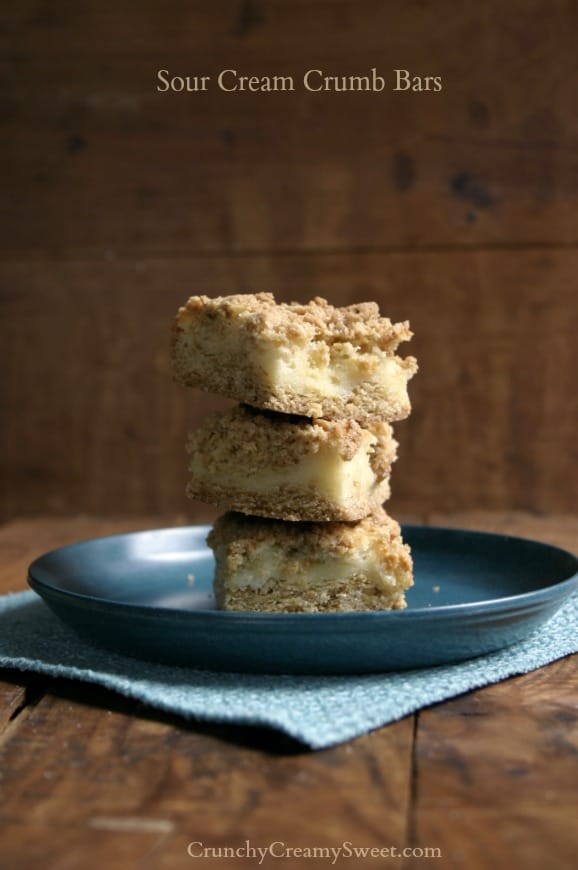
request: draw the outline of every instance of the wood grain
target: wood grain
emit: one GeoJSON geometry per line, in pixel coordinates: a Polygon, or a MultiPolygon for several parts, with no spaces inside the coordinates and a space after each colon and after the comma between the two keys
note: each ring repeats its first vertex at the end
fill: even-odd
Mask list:
{"type": "MultiPolygon", "coordinates": [[[[293,846],[336,846],[348,840],[357,845],[441,850],[440,866],[471,870],[515,866],[572,868],[575,854],[576,710],[577,658],[573,657],[435,706],[412,717],[335,748],[311,754],[290,739],[267,730],[197,724],[157,712],[96,686],[11,672],[0,686],[0,817],[3,863],[18,870],[40,865],[56,870],[110,866],[173,870],[187,864],[186,847],[193,839],[217,848],[267,844],[277,839],[293,846]]],[[[13,522],[0,529],[0,592],[22,588],[27,560],[45,549],[86,537],[161,525],[171,517],[93,518],[85,517],[46,517],[13,522]]],[[[578,517],[548,517],[479,511],[435,516],[440,524],[506,530],[562,543],[578,535],[578,517]]],[[[424,865],[423,851],[415,857],[388,861],[388,866],[406,869],[424,865]]],[[[295,859],[275,859],[275,866],[296,867],[295,859]]],[[[359,859],[341,860],[340,867],[359,867],[359,859]]]]}
{"type": "MultiPolygon", "coordinates": [[[[573,823],[578,807],[575,785],[578,774],[578,756],[576,694],[578,664],[574,656],[536,672],[463,697],[420,713],[416,751],[417,779],[413,821],[415,842],[422,846],[435,843],[442,848],[446,867],[488,868],[512,866],[541,867],[546,863],[569,870],[575,862],[576,837],[573,823]]],[[[408,867],[420,866],[418,860],[408,862],[408,867]]]]}
{"type": "Polygon", "coordinates": [[[78,5],[64,1],[48,13],[31,0],[9,0],[3,13],[3,69],[7,98],[2,119],[5,157],[10,167],[3,189],[6,220],[0,243],[3,251],[150,255],[398,247],[542,244],[577,244],[575,214],[578,195],[575,43],[578,15],[575,4],[545,0],[468,4],[365,0],[213,2],[146,2],[133,9],[106,10],[95,0],[78,5]],[[216,74],[227,67],[251,75],[293,75],[298,83],[306,69],[317,68],[330,75],[367,74],[375,66],[389,84],[381,93],[308,93],[298,84],[291,93],[223,93],[215,87],[202,94],[157,93],[156,71],[162,67],[174,74],[216,74]],[[390,89],[395,68],[443,77],[441,93],[396,93],[390,89]]]}
{"type": "Polygon", "coordinates": [[[558,515],[554,522],[540,514],[530,514],[520,511],[503,511],[495,513],[481,510],[469,510],[453,514],[434,512],[428,515],[428,523],[434,525],[448,525],[537,539],[574,552],[578,549],[578,525],[575,515],[558,515]]]}
{"type": "MultiPolygon", "coordinates": [[[[337,304],[375,298],[392,318],[411,318],[421,370],[411,387],[415,413],[398,430],[401,457],[394,471],[392,512],[429,513],[432,521],[527,535],[577,549],[576,448],[578,124],[576,110],[578,5],[561,0],[425,4],[419,0],[215,0],[211,3],[145,0],[132,10],[121,4],[5,0],[0,15],[1,74],[0,155],[4,169],[0,226],[0,519],[40,514],[0,529],[0,591],[23,589],[28,561],[54,546],[101,534],[213,518],[215,509],[184,500],[186,430],[219,400],[183,390],[170,383],[166,335],[176,307],[189,293],[268,289],[284,299],[324,295],[337,304]],[[155,92],[155,70],[213,74],[225,66],[256,74],[294,74],[316,66],[331,74],[362,74],[373,67],[443,75],[444,91],[433,94],[161,94],[155,92]]],[[[0,817],[3,863],[15,870],[121,867],[168,870],[189,865],[185,846],[194,838],[216,846],[284,839],[292,845],[355,843],[443,848],[441,866],[450,868],[575,867],[575,686],[575,657],[453,700],[340,747],[311,755],[275,733],[185,724],[94,687],[10,673],[0,685],[0,817]]],[[[387,866],[422,867],[425,859],[411,858],[387,866]]]]}
{"type": "MultiPolygon", "coordinates": [[[[277,840],[296,846],[332,846],[349,839],[370,846],[405,842],[412,738],[412,719],[394,725],[381,735],[370,735],[346,745],[312,754],[290,747],[281,755],[267,752],[267,733],[260,735],[264,751],[260,750],[258,730],[248,746],[220,737],[218,729],[192,730],[181,722],[149,713],[94,688],[65,686],[63,694],[47,695],[23,722],[17,733],[0,747],[4,793],[0,814],[3,831],[3,857],[14,867],[23,850],[22,823],[26,819],[26,854],[29,862],[43,854],[48,866],[59,867],[65,854],[70,867],[80,865],[83,851],[90,849],[89,866],[96,867],[101,860],[142,859],[149,858],[152,867],[184,866],[188,842],[199,841],[215,847],[239,847],[247,838],[259,846],[277,840]],[[148,855],[162,849],[162,858],[148,855]]],[[[294,860],[275,860],[280,867],[295,866],[294,860]]],[[[342,862],[345,867],[357,866],[351,860],[342,862]]],[[[224,729],[224,737],[234,732],[224,729]]]]}
{"type": "MultiPolygon", "coordinates": [[[[411,841],[421,847],[436,844],[442,848],[445,868],[491,868],[523,865],[537,870],[546,864],[570,870],[574,865],[578,840],[573,822],[578,808],[575,785],[578,775],[578,757],[576,687],[578,676],[578,656],[569,656],[548,666],[419,712],[415,753],[416,772],[411,823],[411,841]]],[[[431,515],[430,522],[533,537],[574,550],[578,539],[578,518],[562,516],[553,521],[519,512],[496,514],[478,511],[452,515],[431,515]]],[[[407,869],[420,866],[419,860],[408,860],[407,869]]]]}
{"type": "Polygon", "coordinates": [[[33,0],[6,0],[0,18],[5,99],[0,117],[0,156],[6,169],[0,218],[0,338],[5,360],[0,370],[0,400],[6,420],[0,428],[0,519],[30,513],[161,512],[210,519],[216,512],[185,501],[185,429],[217,401],[181,391],[170,383],[166,346],[168,327],[176,307],[190,292],[269,289],[286,298],[326,294],[336,305],[374,297],[392,317],[411,318],[422,372],[412,385],[415,415],[399,429],[402,456],[394,472],[392,510],[526,509],[561,512],[577,510],[576,464],[577,266],[578,126],[575,110],[577,6],[545,0],[467,4],[364,0],[297,0],[141,3],[137,10],[64,2],[49,10],[33,0]],[[215,75],[223,67],[256,74],[300,75],[309,67],[333,74],[361,74],[373,67],[442,75],[441,93],[309,93],[300,88],[288,93],[157,93],[156,69],[215,75]]]}
{"type": "Polygon", "coordinates": [[[320,293],[338,304],[374,298],[393,319],[410,318],[415,335],[411,348],[420,361],[420,371],[410,385],[414,408],[412,416],[397,427],[401,456],[394,469],[392,510],[428,511],[473,508],[513,508],[565,512],[578,508],[578,490],[573,472],[577,461],[578,394],[573,385],[578,362],[577,252],[525,252],[513,257],[508,252],[360,254],[302,256],[216,257],[130,261],[17,261],[4,265],[0,306],[0,340],[6,356],[0,371],[0,392],[7,415],[0,431],[0,516],[46,512],[178,513],[196,518],[216,514],[188,503],[183,493],[186,479],[185,437],[187,429],[220,400],[172,384],[168,355],[168,330],[177,307],[192,292],[270,289],[281,299],[305,299],[320,293]]]}
{"type": "Polygon", "coordinates": [[[0,741],[8,724],[17,713],[20,708],[26,704],[25,687],[16,683],[0,681],[0,741]]]}
{"type": "Polygon", "coordinates": [[[136,517],[94,517],[80,516],[44,519],[15,521],[0,527],[0,549],[3,558],[0,563],[0,594],[18,591],[26,587],[27,570],[31,561],[50,550],[90,538],[143,530],[150,528],[183,524],[183,517],[168,515],[163,517],[140,516],[136,517]]]}
{"type": "MultiPolygon", "coordinates": [[[[0,818],[3,860],[18,870],[40,862],[57,870],[81,866],[95,868],[107,862],[163,868],[183,867],[188,842],[202,838],[209,846],[241,846],[248,837],[259,846],[278,838],[294,846],[334,845],[347,838],[378,846],[384,839],[398,845],[405,841],[408,813],[413,725],[411,718],[389,729],[386,740],[370,735],[355,743],[311,755],[292,741],[267,731],[210,726],[188,726],[182,720],[148,711],[143,707],[97,687],[40,678],[46,694],[34,705],[24,708],[0,741],[0,818]]],[[[69,517],[14,522],[0,529],[0,553],[6,555],[0,575],[1,591],[21,589],[27,562],[41,551],[82,538],[171,523],[171,517],[107,518],[69,517]]],[[[9,713],[23,701],[11,684],[1,684],[9,713]]],[[[294,866],[291,860],[275,859],[279,867],[294,866]]]]}

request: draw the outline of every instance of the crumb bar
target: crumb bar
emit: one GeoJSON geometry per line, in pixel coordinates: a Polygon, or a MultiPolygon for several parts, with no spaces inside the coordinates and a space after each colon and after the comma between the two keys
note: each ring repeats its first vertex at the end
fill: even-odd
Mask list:
{"type": "Polygon", "coordinates": [[[290,303],[277,304],[269,292],[218,297],[194,296],[179,310],[172,332],[172,361],[175,378],[180,383],[221,394],[256,407],[315,418],[337,419],[348,418],[363,422],[376,417],[390,422],[406,418],[411,410],[407,389],[408,381],[418,369],[414,357],[400,358],[395,352],[399,344],[410,339],[412,334],[407,323],[394,323],[379,314],[378,306],[373,301],[338,309],[319,297],[306,304],[290,303]]]}
{"type": "Polygon", "coordinates": [[[288,416],[272,412],[260,412],[245,406],[237,406],[230,411],[215,413],[189,435],[187,447],[190,458],[189,469],[192,476],[187,488],[187,496],[229,509],[259,516],[295,521],[352,521],[362,519],[381,505],[390,496],[389,479],[391,466],[396,457],[397,444],[389,424],[375,420],[365,429],[353,420],[330,421],[288,416]]]}
{"type": "Polygon", "coordinates": [[[403,543],[399,525],[381,509],[358,523],[289,523],[252,517],[237,513],[228,513],[218,518],[207,539],[215,557],[215,591],[218,608],[228,610],[286,612],[360,611],[405,608],[404,591],[412,585],[412,562],[408,546],[403,543]]]}

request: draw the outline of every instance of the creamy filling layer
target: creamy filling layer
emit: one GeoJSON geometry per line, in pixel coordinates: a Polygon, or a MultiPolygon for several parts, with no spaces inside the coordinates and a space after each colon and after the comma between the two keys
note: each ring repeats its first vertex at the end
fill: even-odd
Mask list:
{"type": "Polygon", "coordinates": [[[213,329],[200,327],[182,335],[179,340],[183,354],[189,361],[189,371],[194,377],[211,366],[220,369],[227,367],[231,381],[242,383],[247,371],[271,390],[285,390],[293,394],[336,399],[349,395],[363,384],[378,386],[380,394],[399,407],[408,404],[407,383],[413,371],[404,364],[404,360],[376,348],[370,353],[361,352],[349,343],[329,345],[322,341],[277,345],[256,340],[249,345],[245,331],[232,322],[219,336],[216,342],[213,329]]]}
{"type": "Polygon", "coordinates": [[[399,357],[388,355],[376,348],[371,354],[356,353],[351,345],[340,345],[338,350],[318,342],[303,346],[277,347],[262,348],[260,352],[259,366],[270,385],[295,393],[334,398],[345,397],[363,384],[379,385],[381,393],[397,404],[404,404],[407,400],[407,384],[410,374],[399,357]]]}
{"type": "Polygon", "coordinates": [[[262,544],[255,547],[247,564],[239,566],[233,575],[227,578],[226,585],[229,589],[249,588],[255,590],[261,589],[272,582],[284,584],[296,589],[322,585],[335,581],[345,580],[357,575],[362,574],[379,589],[390,591],[396,587],[397,581],[395,574],[384,567],[383,563],[372,554],[371,549],[358,551],[346,557],[335,554],[327,553],[317,558],[304,559],[297,556],[293,558],[281,548],[266,544],[262,544]]]}
{"type": "Polygon", "coordinates": [[[358,452],[351,460],[345,460],[334,450],[322,449],[316,454],[303,457],[300,461],[281,468],[263,468],[254,473],[248,473],[238,465],[234,454],[229,455],[227,462],[221,462],[219,471],[212,470],[204,465],[199,457],[193,454],[189,467],[195,480],[208,484],[219,485],[225,488],[237,488],[247,492],[264,493],[288,486],[315,492],[321,496],[338,503],[347,502],[354,498],[367,498],[379,482],[371,466],[369,448],[358,452]]]}

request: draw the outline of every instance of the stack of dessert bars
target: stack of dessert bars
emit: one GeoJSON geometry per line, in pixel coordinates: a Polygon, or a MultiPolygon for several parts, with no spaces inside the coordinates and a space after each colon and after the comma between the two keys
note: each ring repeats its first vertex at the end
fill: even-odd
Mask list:
{"type": "Polygon", "coordinates": [[[390,470],[398,452],[391,425],[411,413],[406,385],[417,369],[415,358],[396,355],[398,345],[412,336],[408,325],[381,317],[375,302],[336,308],[319,297],[306,304],[276,302],[269,292],[215,297],[193,296],[179,311],[173,327],[172,358],[176,381],[228,397],[241,403],[229,411],[213,414],[188,437],[191,477],[186,494],[228,511],[217,520],[207,539],[216,556],[214,586],[218,608],[229,610],[288,612],[348,611],[398,609],[405,607],[404,591],[413,584],[410,550],[401,538],[400,527],[382,508],[390,493],[390,470]]]}

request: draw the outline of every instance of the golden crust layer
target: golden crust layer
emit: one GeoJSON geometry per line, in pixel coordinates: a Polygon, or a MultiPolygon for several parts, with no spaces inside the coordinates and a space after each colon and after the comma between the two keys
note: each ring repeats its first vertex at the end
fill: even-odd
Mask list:
{"type": "Polygon", "coordinates": [[[215,593],[219,608],[224,610],[252,612],[301,613],[344,612],[406,609],[404,590],[388,593],[377,589],[364,575],[359,574],[345,579],[330,580],[322,587],[296,588],[288,584],[284,586],[276,585],[264,591],[247,588],[240,590],[226,590],[217,574],[215,578],[215,593]]]}
{"type": "Polygon", "coordinates": [[[223,609],[289,612],[338,611],[384,609],[399,609],[405,606],[404,591],[412,585],[412,562],[409,547],[403,543],[399,526],[382,508],[358,523],[304,523],[294,524],[245,516],[237,513],[227,513],[217,520],[207,539],[215,554],[215,588],[218,606],[223,609]],[[277,576],[264,576],[261,555],[265,547],[278,554],[277,576]],[[249,581],[239,584],[239,578],[258,576],[259,584],[249,581]],[[343,564],[352,568],[343,577],[343,564]]]}
{"type": "Polygon", "coordinates": [[[313,522],[323,523],[340,521],[351,522],[359,520],[374,511],[390,498],[391,492],[388,478],[378,484],[368,497],[351,498],[346,501],[337,502],[312,489],[308,491],[290,484],[278,486],[265,493],[256,493],[232,486],[222,486],[193,479],[187,484],[186,493],[188,498],[205,502],[227,510],[239,512],[261,518],[272,518],[292,523],[313,522]]]}
{"type": "MultiPolygon", "coordinates": [[[[368,426],[374,419],[392,422],[405,420],[411,412],[411,405],[406,395],[401,400],[392,395],[384,395],[383,385],[370,383],[358,385],[345,397],[314,396],[315,398],[295,394],[291,391],[278,388],[273,392],[254,382],[247,386],[245,402],[253,406],[293,415],[308,416],[314,419],[323,418],[328,420],[351,419],[368,426]]],[[[417,362],[412,356],[399,361],[409,380],[417,370],[417,362]]],[[[236,394],[222,392],[222,394],[235,398],[236,394]]]]}

